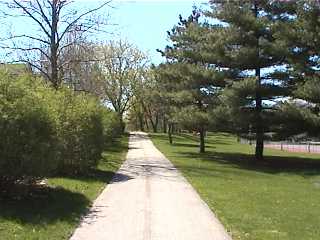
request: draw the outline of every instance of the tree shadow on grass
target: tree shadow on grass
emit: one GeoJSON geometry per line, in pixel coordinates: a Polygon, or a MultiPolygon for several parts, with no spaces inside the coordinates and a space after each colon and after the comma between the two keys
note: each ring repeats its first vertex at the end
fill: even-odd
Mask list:
{"type": "Polygon", "coordinates": [[[183,137],[184,139],[188,139],[196,142],[199,141],[199,136],[197,136],[190,134],[185,133],[181,133],[177,135],[180,137],[183,137]]]}
{"type": "MultiPolygon", "coordinates": [[[[231,143],[226,142],[226,139],[220,139],[229,135],[223,135],[221,134],[220,136],[210,135],[206,136],[208,137],[205,137],[206,145],[206,147],[211,147],[207,144],[213,145],[211,144],[214,144],[231,145],[231,143]],[[215,137],[214,139],[210,139],[210,143],[208,140],[208,138],[209,136],[213,136],[215,137]]],[[[179,137],[183,139],[181,140],[185,141],[185,139],[187,139],[197,143],[199,143],[199,136],[196,136],[191,134],[183,133],[182,133],[177,135],[179,137]]],[[[176,140],[179,141],[179,138],[176,140]]]]}
{"type": "Polygon", "coordinates": [[[128,149],[128,145],[127,144],[123,144],[120,140],[114,140],[113,142],[109,143],[105,146],[105,151],[108,153],[118,153],[122,152],[127,149],[128,149]]]}
{"type": "MultiPolygon", "coordinates": [[[[199,137],[194,135],[185,133],[180,133],[182,134],[173,135],[173,145],[185,147],[199,147],[199,137]],[[188,143],[184,143],[186,139],[190,140],[192,142],[188,143]],[[183,143],[180,142],[182,141],[183,143]]],[[[211,139],[210,138],[210,143],[206,137],[206,148],[214,148],[210,145],[216,144],[227,145],[231,145],[231,143],[229,143],[222,139],[222,140],[217,139],[219,138],[211,139]]],[[[155,139],[159,140],[166,141],[168,142],[169,140],[168,136],[161,134],[162,135],[151,134],[151,136],[155,139]]]]}
{"type": "Polygon", "coordinates": [[[196,148],[197,147],[198,149],[199,145],[200,144],[190,143],[183,143],[177,142],[172,144],[173,146],[182,147],[192,147],[196,148]]]}
{"type": "MultiPolygon", "coordinates": [[[[149,133],[149,136],[152,138],[159,140],[163,140],[169,142],[169,139],[168,134],[158,133],[149,133]]],[[[172,134],[173,142],[185,139],[183,135],[185,135],[183,134],[172,134]]],[[[197,141],[198,139],[199,138],[196,138],[192,139],[192,141],[197,141]]],[[[188,135],[188,134],[184,134],[186,135],[188,135]]]]}
{"type": "Polygon", "coordinates": [[[82,194],[73,192],[60,188],[43,187],[34,189],[26,196],[20,199],[0,199],[0,218],[15,221],[23,224],[44,225],[58,221],[66,221],[69,223],[77,223],[82,215],[87,212],[90,201],[82,194]]]}
{"type": "MultiPolygon", "coordinates": [[[[199,145],[199,143],[186,143],[176,142],[172,144],[172,146],[179,147],[186,147],[197,148],[201,147],[199,145]]],[[[213,149],[217,147],[212,146],[207,144],[205,147],[207,149],[213,149]]]]}
{"type": "Polygon", "coordinates": [[[320,175],[320,161],[316,159],[305,158],[301,157],[283,156],[265,156],[264,161],[255,161],[253,155],[241,153],[231,153],[213,152],[209,152],[202,154],[197,153],[193,152],[178,153],[187,158],[198,159],[204,162],[214,162],[228,166],[236,167],[236,168],[254,171],[272,174],[285,173],[289,173],[301,175],[305,177],[309,176],[320,175]]]}
{"type": "MultiPolygon", "coordinates": [[[[127,181],[131,179],[133,179],[129,176],[124,174],[118,173],[113,172],[115,171],[111,171],[96,169],[91,169],[88,173],[79,176],[75,175],[63,176],[63,178],[73,179],[76,180],[83,181],[88,183],[93,182],[100,182],[108,184],[108,183],[113,182],[120,182],[127,181]]],[[[118,168],[118,166],[115,167],[118,168]]]]}

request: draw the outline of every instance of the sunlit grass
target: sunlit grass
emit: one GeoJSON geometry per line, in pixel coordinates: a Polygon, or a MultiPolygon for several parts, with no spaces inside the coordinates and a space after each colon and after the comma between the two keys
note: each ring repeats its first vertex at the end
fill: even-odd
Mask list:
{"type": "Polygon", "coordinates": [[[257,164],[252,162],[253,147],[237,143],[235,138],[226,134],[210,134],[207,139],[207,154],[198,154],[198,145],[196,137],[189,135],[175,136],[174,144],[170,146],[166,136],[161,134],[153,134],[152,139],[156,146],[178,167],[215,213],[235,239],[267,240],[274,239],[300,240],[313,239],[320,239],[320,164],[319,155],[282,152],[278,150],[266,150],[266,161],[257,164]]]}

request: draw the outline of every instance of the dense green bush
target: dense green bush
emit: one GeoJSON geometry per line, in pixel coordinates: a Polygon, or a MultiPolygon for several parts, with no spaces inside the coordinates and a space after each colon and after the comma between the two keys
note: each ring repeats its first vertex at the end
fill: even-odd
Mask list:
{"type": "Polygon", "coordinates": [[[90,168],[96,166],[105,147],[105,143],[109,142],[121,132],[119,121],[116,114],[102,106],[97,99],[82,93],[78,93],[66,88],[55,90],[46,85],[42,79],[37,79],[33,76],[13,77],[1,72],[0,74],[0,181],[15,180],[27,178],[39,178],[58,173],[77,174],[85,172],[90,168]]]}
{"type": "Polygon", "coordinates": [[[121,123],[120,118],[117,113],[108,109],[104,108],[103,107],[101,111],[102,117],[103,129],[103,134],[105,141],[105,143],[109,144],[110,142],[118,137],[122,134],[123,128],[122,124],[121,123]]]}
{"type": "Polygon", "coordinates": [[[43,92],[44,88],[40,89],[40,86],[36,86],[40,91],[34,91],[30,88],[29,83],[30,77],[22,77],[14,80],[8,75],[0,72],[0,134],[1,138],[0,143],[0,175],[2,179],[20,179],[27,176],[41,177],[50,173],[57,167],[56,149],[57,142],[56,133],[56,123],[47,105],[39,93],[43,92]]]}
{"type": "Polygon", "coordinates": [[[65,89],[60,91],[60,95],[57,100],[61,103],[58,106],[58,136],[60,145],[59,148],[60,160],[59,171],[66,173],[80,173],[85,171],[91,167],[96,166],[103,150],[104,144],[103,132],[104,132],[102,121],[101,107],[95,99],[82,94],[76,94],[71,91],[65,89]]]}

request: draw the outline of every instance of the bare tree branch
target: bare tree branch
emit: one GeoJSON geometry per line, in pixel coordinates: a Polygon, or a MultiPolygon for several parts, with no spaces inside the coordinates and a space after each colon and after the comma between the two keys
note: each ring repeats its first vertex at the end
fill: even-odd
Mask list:
{"type": "Polygon", "coordinates": [[[62,39],[69,30],[81,19],[85,16],[97,11],[110,4],[111,1],[107,1],[109,2],[106,2],[102,4],[98,7],[90,10],[82,14],[72,21],[65,29],[61,35],[58,41],[61,41],[62,39]]]}
{"type": "Polygon", "coordinates": [[[20,50],[24,52],[34,51],[38,51],[42,54],[48,58],[49,58],[49,56],[45,51],[44,53],[43,49],[36,47],[25,48],[21,47],[7,47],[3,46],[0,48],[4,49],[15,50],[20,50]]]}
{"type": "Polygon", "coordinates": [[[52,26],[47,16],[46,16],[40,3],[38,0],[36,0],[38,6],[41,13],[41,15],[44,20],[48,25],[51,29],[52,27],[52,26]]]}
{"type": "Polygon", "coordinates": [[[17,1],[15,0],[12,1],[18,6],[32,19],[36,22],[46,35],[50,38],[51,36],[41,21],[36,18],[28,9],[28,8],[23,5],[17,1]]]}
{"type": "Polygon", "coordinates": [[[0,39],[0,41],[6,41],[16,39],[23,38],[27,38],[29,39],[38,41],[45,44],[50,44],[50,42],[37,37],[27,35],[23,34],[21,35],[17,35],[11,36],[7,38],[4,38],[0,39]]]}
{"type": "MultiPolygon", "coordinates": [[[[52,82],[54,87],[58,88],[61,84],[65,74],[64,67],[70,65],[70,63],[75,63],[75,59],[64,59],[63,55],[67,53],[69,48],[76,46],[80,46],[79,43],[83,41],[82,36],[99,30],[99,21],[93,19],[93,13],[100,10],[106,6],[109,6],[110,0],[107,1],[94,8],[78,14],[66,7],[74,1],[68,0],[25,0],[21,1],[17,0],[0,1],[0,4],[7,7],[10,11],[6,12],[1,10],[3,17],[10,17],[15,16],[29,18],[40,29],[40,35],[33,35],[32,33],[14,34],[6,38],[0,39],[0,41],[5,43],[0,48],[7,50],[18,51],[27,53],[30,52],[38,52],[34,57],[40,58],[32,60],[34,67],[38,69],[44,67],[41,72],[46,72],[45,77],[52,82]],[[24,14],[14,14],[14,11],[20,11],[24,14]],[[35,64],[40,59],[42,63],[39,65],[35,64]],[[72,40],[69,40],[70,36],[72,36],[72,40]],[[20,39],[24,43],[18,42],[20,39]]],[[[97,61],[94,59],[81,59],[81,56],[77,56],[76,61],[86,61],[88,66],[90,61],[97,61]]],[[[29,56],[25,54],[24,58],[17,59],[21,62],[25,61],[29,63],[29,56]]]]}
{"type": "MultiPolygon", "coordinates": [[[[23,63],[25,63],[29,65],[34,68],[35,68],[43,74],[45,75],[49,74],[42,69],[42,68],[35,64],[29,61],[22,59],[19,60],[7,62],[7,64],[23,63]]],[[[48,75],[47,77],[49,77],[48,75]]]]}

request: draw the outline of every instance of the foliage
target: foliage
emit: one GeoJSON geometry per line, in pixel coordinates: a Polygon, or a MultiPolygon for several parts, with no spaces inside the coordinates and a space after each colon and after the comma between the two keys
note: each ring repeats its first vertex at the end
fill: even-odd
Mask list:
{"type": "Polygon", "coordinates": [[[107,103],[111,104],[113,108],[118,114],[123,126],[124,131],[123,115],[129,109],[129,103],[133,96],[138,81],[143,77],[148,59],[146,55],[135,46],[125,41],[112,41],[105,45],[98,46],[96,50],[96,56],[100,59],[101,77],[100,81],[101,91],[101,99],[107,103]]]}
{"type": "Polygon", "coordinates": [[[234,77],[229,79],[229,86],[225,91],[225,98],[228,103],[227,105],[234,114],[232,119],[235,125],[239,129],[243,127],[239,119],[239,115],[252,115],[247,118],[248,124],[252,125],[254,131],[256,136],[256,159],[263,159],[263,150],[264,132],[270,127],[265,124],[267,119],[274,115],[268,103],[286,96],[291,93],[288,89],[288,77],[287,70],[285,66],[286,62],[287,47],[282,40],[274,37],[281,31],[279,25],[284,26],[290,24],[290,20],[283,17],[284,15],[291,16],[287,7],[292,4],[278,1],[254,1],[249,0],[236,2],[214,0],[210,2],[213,10],[208,12],[205,15],[210,18],[215,18],[224,23],[218,27],[214,25],[208,27],[209,42],[205,44],[203,49],[208,52],[213,52],[211,55],[207,53],[207,61],[211,64],[217,64],[226,70],[236,73],[234,77]]]}
{"type": "Polygon", "coordinates": [[[172,30],[168,32],[168,37],[171,45],[166,47],[164,51],[160,51],[163,56],[167,58],[167,63],[161,64],[158,69],[159,75],[168,97],[172,100],[171,104],[175,107],[172,112],[173,118],[183,127],[200,132],[200,152],[205,152],[205,132],[208,128],[208,110],[214,107],[215,100],[221,89],[225,84],[224,78],[219,78],[220,73],[217,69],[215,65],[208,65],[201,53],[201,44],[205,41],[203,27],[199,20],[200,16],[199,10],[194,9],[188,19],[184,19],[180,16],[179,22],[172,30]]]}
{"type": "Polygon", "coordinates": [[[201,128],[205,127],[206,129],[210,121],[209,120],[208,116],[209,115],[204,112],[198,111],[197,107],[191,106],[189,107],[185,107],[177,112],[175,115],[183,129],[186,129],[191,131],[194,130],[201,131],[201,128]]]}
{"type": "Polygon", "coordinates": [[[320,65],[319,57],[320,55],[319,48],[320,34],[319,36],[320,20],[320,6],[318,1],[293,1],[284,5],[287,7],[291,5],[291,15],[294,20],[287,24],[280,23],[281,29],[276,35],[277,39],[280,39],[287,48],[287,56],[289,80],[288,85],[291,90],[291,98],[285,104],[281,104],[278,109],[280,110],[276,115],[276,122],[275,131],[282,137],[287,137],[298,134],[306,133],[310,136],[314,136],[319,137],[319,108],[320,104],[319,91],[320,87],[319,82],[320,77],[319,73],[320,65]]]}
{"type": "MultiPolygon", "coordinates": [[[[296,134],[305,132],[311,135],[318,135],[318,123],[320,114],[319,81],[320,57],[319,46],[320,8],[319,1],[271,1],[267,0],[257,1],[253,0],[229,1],[212,0],[208,2],[211,10],[199,11],[196,7],[187,19],[180,16],[179,21],[171,30],[167,32],[170,43],[164,50],[158,50],[167,61],[156,68],[158,76],[157,82],[161,89],[162,101],[170,121],[179,123],[181,128],[197,130],[201,133],[207,130],[216,131],[222,130],[242,135],[254,136],[256,140],[255,156],[257,160],[263,160],[264,142],[268,135],[278,134],[281,139],[296,134]],[[304,104],[295,104],[295,100],[300,102],[302,98],[304,104]]],[[[200,142],[205,140],[200,137],[200,142]]]]}
{"type": "Polygon", "coordinates": [[[101,110],[102,116],[103,134],[104,140],[108,145],[113,142],[112,141],[120,136],[122,132],[123,127],[119,118],[118,114],[113,111],[112,111],[108,109],[104,108],[102,109],[101,110]]]}
{"type": "Polygon", "coordinates": [[[149,129],[149,123],[151,124],[153,132],[157,132],[159,129],[159,125],[162,121],[162,130],[166,131],[166,124],[167,119],[166,112],[167,105],[163,103],[165,102],[163,90],[160,80],[158,82],[156,70],[153,65],[150,69],[146,69],[143,77],[138,81],[134,90],[134,95],[130,103],[131,108],[129,110],[129,119],[131,126],[137,129],[144,130],[145,128],[149,129]]]}
{"type": "Polygon", "coordinates": [[[87,171],[91,167],[96,166],[103,150],[104,144],[102,118],[99,105],[95,99],[87,96],[84,94],[78,94],[66,89],[60,90],[60,94],[56,94],[56,98],[52,98],[55,100],[53,107],[57,107],[58,126],[57,133],[59,141],[59,156],[60,162],[59,167],[59,171],[70,173],[79,173],[87,171]]]}
{"type": "Polygon", "coordinates": [[[80,174],[97,165],[107,141],[114,139],[120,131],[119,122],[114,112],[107,110],[99,103],[97,99],[83,93],[78,93],[66,88],[54,90],[42,80],[30,75],[15,77],[0,72],[0,132],[1,136],[0,147],[0,173],[2,182],[19,180],[28,178],[35,179],[49,176],[58,172],[70,174],[80,174]]]}
{"type": "Polygon", "coordinates": [[[14,178],[19,179],[25,176],[43,177],[51,173],[56,167],[58,163],[56,154],[58,141],[57,134],[57,122],[53,115],[49,106],[44,98],[43,92],[46,91],[45,86],[41,86],[37,80],[32,88],[31,77],[29,76],[20,77],[14,80],[7,74],[0,72],[0,133],[1,137],[0,146],[0,175],[2,180],[14,178]],[[33,91],[34,86],[39,91],[33,91]]]}
{"type": "Polygon", "coordinates": [[[318,137],[320,133],[319,130],[320,119],[318,115],[314,111],[312,106],[301,105],[301,100],[300,105],[296,102],[287,102],[283,103],[278,106],[279,110],[277,112],[274,119],[276,125],[272,128],[274,133],[275,131],[280,139],[285,139],[289,137],[303,133],[307,133],[309,137],[310,136],[314,137],[318,137]]]}

